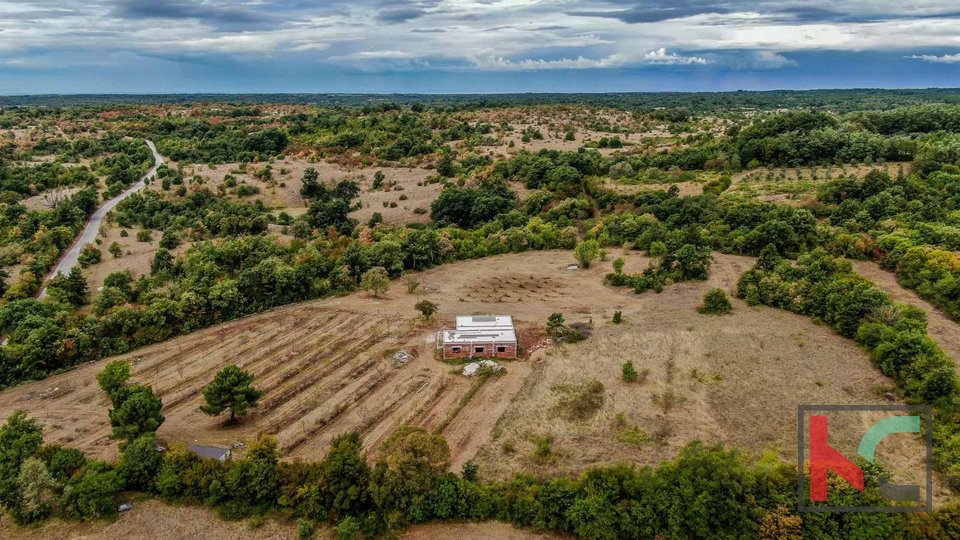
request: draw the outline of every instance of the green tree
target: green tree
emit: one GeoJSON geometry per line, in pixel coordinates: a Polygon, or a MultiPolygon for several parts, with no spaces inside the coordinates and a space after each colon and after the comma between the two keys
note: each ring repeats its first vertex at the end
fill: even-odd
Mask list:
{"type": "Polygon", "coordinates": [[[126,385],[119,393],[120,397],[117,405],[108,412],[111,425],[113,429],[112,437],[130,442],[143,435],[155,433],[165,419],[161,413],[162,405],[161,399],[155,395],[150,387],[142,384],[126,385]]]}
{"type": "Polygon", "coordinates": [[[86,304],[88,298],[89,290],[88,284],[79,267],[73,267],[67,275],[59,274],[50,280],[48,287],[49,294],[56,299],[60,301],[76,307],[86,304]]]}
{"type": "Polygon", "coordinates": [[[10,507],[16,503],[17,491],[17,482],[22,464],[37,452],[43,442],[41,426],[33,419],[28,418],[23,410],[17,410],[11,415],[0,429],[0,504],[10,507]]]}
{"type": "Polygon", "coordinates": [[[101,388],[110,398],[114,407],[117,407],[122,399],[122,393],[131,375],[130,367],[128,362],[124,360],[116,360],[109,363],[97,374],[96,378],[98,383],[101,388]]]}
{"type": "Polygon", "coordinates": [[[174,232],[170,230],[166,230],[163,234],[159,243],[159,247],[166,249],[174,249],[179,245],[180,241],[179,237],[174,232]]]}
{"type": "Polygon", "coordinates": [[[101,251],[92,244],[88,244],[82,248],[80,253],[78,256],[77,261],[83,268],[93,264],[99,263],[103,257],[101,251]]]}
{"type": "Polygon", "coordinates": [[[174,258],[168,250],[164,248],[159,248],[155,254],[151,266],[151,273],[153,276],[162,272],[172,270],[174,265],[174,258]]]}
{"type": "Polygon", "coordinates": [[[116,515],[117,511],[116,498],[123,488],[124,482],[119,473],[111,469],[106,463],[95,461],[88,464],[84,472],[70,481],[65,487],[62,499],[64,506],[68,513],[78,518],[89,519],[101,519],[116,515]]]}
{"type": "Polygon", "coordinates": [[[708,291],[704,296],[703,303],[698,309],[699,312],[705,314],[724,314],[732,311],[732,305],[726,293],[723,289],[716,288],[708,291]]]}
{"type": "Polygon", "coordinates": [[[229,423],[233,423],[238,415],[243,416],[247,414],[249,408],[255,407],[262,393],[253,386],[253,375],[235,365],[229,365],[217,373],[213,381],[201,390],[206,403],[199,408],[208,415],[215,416],[226,410],[230,411],[229,423]]]}
{"type": "Polygon", "coordinates": [[[362,274],[360,286],[364,290],[372,293],[376,299],[380,294],[388,290],[390,282],[389,275],[383,267],[377,266],[368,270],[362,274]]]}
{"type": "Polygon", "coordinates": [[[580,242],[575,248],[574,253],[576,259],[583,268],[589,268],[593,261],[596,260],[600,253],[600,246],[597,241],[592,239],[580,242]]]}
{"type": "Polygon", "coordinates": [[[456,164],[450,151],[442,152],[436,166],[437,173],[442,176],[449,178],[455,176],[457,172],[456,168],[456,164]]]}
{"type": "Polygon", "coordinates": [[[639,379],[639,374],[631,361],[626,361],[622,366],[622,381],[630,383],[635,382],[639,379]]]}
{"type": "Polygon", "coordinates": [[[126,304],[129,301],[125,293],[118,288],[105,286],[95,300],[93,310],[96,315],[101,316],[108,312],[112,308],[126,304]]]}
{"type": "Polygon", "coordinates": [[[401,523],[409,513],[410,508],[414,501],[423,497],[429,492],[436,477],[444,473],[449,465],[450,453],[448,445],[442,436],[431,434],[422,428],[411,426],[400,426],[386,439],[381,447],[381,458],[371,474],[371,493],[375,504],[388,513],[394,513],[401,523]]]}
{"type": "Polygon", "coordinates": [[[263,436],[250,444],[247,450],[245,459],[233,462],[227,474],[226,485],[233,498],[242,503],[253,507],[262,506],[266,507],[275,504],[279,495],[281,478],[278,466],[277,442],[275,438],[268,436],[263,436]]]}
{"type": "Polygon", "coordinates": [[[326,188],[319,181],[319,174],[316,169],[312,167],[309,167],[305,169],[301,178],[302,184],[300,191],[301,198],[308,200],[312,200],[323,196],[326,190],[326,188]]]}
{"type": "Polygon", "coordinates": [[[548,318],[546,328],[548,335],[556,338],[562,335],[565,330],[565,319],[562,313],[553,313],[548,318]]]}
{"type": "Polygon", "coordinates": [[[323,507],[328,510],[327,519],[335,521],[347,516],[361,516],[369,506],[370,499],[369,486],[369,468],[362,450],[362,443],[358,432],[350,432],[334,438],[331,448],[324,459],[320,464],[319,487],[323,500],[323,507]]]}
{"type": "Polygon", "coordinates": [[[108,250],[114,258],[121,258],[123,251],[121,246],[118,242],[114,241],[109,246],[108,250]]]}
{"type": "Polygon", "coordinates": [[[25,523],[30,523],[46,518],[51,512],[54,499],[54,490],[57,485],[43,461],[34,456],[25,460],[21,466],[17,481],[17,486],[19,498],[14,514],[18,521],[25,523]]]}
{"type": "Polygon", "coordinates": [[[128,489],[138,489],[148,491],[152,489],[154,480],[162,463],[162,455],[157,449],[156,434],[148,433],[139,437],[124,448],[117,466],[117,470],[123,478],[128,489]]]}
{"type": "Polygon", "coordinates": [[[437,312],[438,308],[437,304],[425,299],[420,301],[415,304],[415,309],[421,313],[422,317],[426,320],[428,320],[437,312]]]}

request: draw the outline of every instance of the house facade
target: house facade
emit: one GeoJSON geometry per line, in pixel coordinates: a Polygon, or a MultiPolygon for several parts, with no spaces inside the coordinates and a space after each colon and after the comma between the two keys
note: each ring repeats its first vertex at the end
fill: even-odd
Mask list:
{"type": "Polygon", "coordinates": [[[443,359],[476,357],[487,358],[515,358],[518,353],[517,339],[512,317],[503,315],[484,315],[480,316],[456,316],[456,328],[451,330],[441,330],[437,336],[437,347],[442,351],[443,359]]]}

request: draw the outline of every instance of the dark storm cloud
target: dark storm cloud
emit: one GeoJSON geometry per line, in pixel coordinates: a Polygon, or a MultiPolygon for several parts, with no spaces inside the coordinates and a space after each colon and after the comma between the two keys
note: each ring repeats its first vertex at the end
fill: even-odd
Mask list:
{"type": "Polygon", "coordinates": [[[230,2],[218,4],[185,0],[122,0],[115,3],[111,12],[114,16],[125,19],[194,19],[213,27],[226,30],[248,30],[274,27],[284,22],[275,15],[250,9],[234,7],[238,4],[230,2]]]}
{"type": "Polygon", "coordinates": [[[397,7],[393,8],[387,8],[380,10],[376,18],[381,22],[388,24],[402,23],[411,20],[419,18],[426,14],[425,10],[414,7],[397,7]]]}
{"type": "Polygon", "coordinates": [[[940,8],[923,11],[914,9],[907,3],[891,2],[876,2],[869,8],[855,6],[846,12],[832,8],[833,2],[813,2],[751,1],[681,0],[677,1],[657,0],[640,2],[624,0],[608,0],[595,3],[589,8],[567,11],[568,15],[617,19],[628,24],[653,23],[709,14],[724,15],[740,12],[755,12],[772,19],[798,23],[859,23],[899,19],[916,19],[960,16],[960,10],[940,8]]]}

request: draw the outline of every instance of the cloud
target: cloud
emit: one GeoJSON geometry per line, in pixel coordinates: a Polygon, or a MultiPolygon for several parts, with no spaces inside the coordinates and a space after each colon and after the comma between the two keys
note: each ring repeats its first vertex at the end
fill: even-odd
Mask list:
{"type": "MultiPolygon", "coordinates": [[[[960,63],[952,48],[957,44],[960,15],[956,0],[919,0],[908,3],[890,0],[383,0],[103,0],[0,0],[0,58],[45,58],[45,69],[81,73],[83,67],[118,55],[128,58],[157,58],[194,65],[239,65],[268,68],[282,61],[370,73],[387,73],[392,70],[461,72],[632,69],[655,69],[670,66],[669,73],[697,72],[708,64],[711,71],[793,71],[801,58],[804,69],[817,69],[815,56],[838,52],[854,55],[881,54],[907,64],[901,57],[941,64],[960,63]]],[[[17,80],[0,69],[0,79],[17,80]]]]}
{"type": "Polygon", "coordinates": [[[281,24],[282,20],[267,12],[238,8],[235,3],[218,4],[211,2],[203,2],[180,0],[119,0],[110,12],[113,16],[125,19],[171,19],[175,20],[194,19],[217,29],[232,30],[268,28],[281,24]]]}
{"type": "Polygon", "coordinates": [[[394,24],[406,22],[424,16],[427,12],[422,9],[414,7],[398,7],[385,9],[379,12],[377,16],[378,21],[389,24],[394,24]]]}
{"type": "Polygon", "coordinates": [[[684,56],[669,52],[664,47],[646,52],[635,58],[619,53],[597,59],[580,56],[573,58],[541,59],[529,58],[516,60],[506,59],[501,57],[489,58],[472,58],[473,65],[482,69],[494,71],[522,71],[568,69],[595,69],[614,68],[649,65],[705,65],[711,63],[708,59],[697,56],[684,56]]]}
{"type": "Polygon", "coordinates": [[[922,60],[926,62],[948,64],[960,63],[960,52],[955,54],[947,54],[938,56],[934,55],[911,55],[907,56],[905,58],[922,60]]]}
{"type": "Polygon", "coordinates": [[[798,62],[777,52],[766,50],[746,50],[718,53],[711,53],[706,56],[714,63],[720,66],[740,71],[760,71],[775,70],[799,66],[798,62]]]}
{"type": "Polygon", "coordinates": [[[642,64],[661,65],[676,65],[680,64],[684,65],[697,64],[701,65],[710,63],[707,59],[697,56],[681,56],[675,53],[669,53],[664,47],[659,49],[648,51],[642,57],[642,64]]]}

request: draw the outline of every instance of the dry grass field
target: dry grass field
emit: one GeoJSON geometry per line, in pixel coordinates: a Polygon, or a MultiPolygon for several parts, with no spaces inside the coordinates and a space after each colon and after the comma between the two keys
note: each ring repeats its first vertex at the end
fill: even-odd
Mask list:
{"type": "MultiPolygon", "coordinates": [[[[623,295],[617,303],[598,297],[595,304],[606,309],[596,320],[595,334],[585,342],[542,351],[532,360],[531,375],[495,427],[492,438],[479,453],[482,474],[503,478],[519,470],[543,473],[576,473],[592,465],[625,461],[651,465],[675,455],[682,446],[694,439],[742,448],[757,454],[769,448],[790,461],[796,454],[796,406],[803,403],[880,403],[891,382],[872,367],[868,356],[851,341],[839,337],[829,328],[788,312],[764,307],[750,307],[735,299],[734,313],[722,316],[701,315],[695,311],[709,287],[733,290],[739,275],[753,264],[749,258],[718,255],[708,282],[671,284],[662,294],[623,295]],[[583,403],[589,405],[587,385],[595,380],[603,384],[602,402],[573,420],[564,409],[570,395],[583,397],[583,403]],[[630,360],[641,373],[642,382],[626,383],[621,380],[621,365],[630,360]],[[609,322],[615,308],[623,311],[623,324],[615,325],[609,322]]],[[[637,258],[627,263],[627,271],[638,271],[643,263],[637,258]]]]}
{"type": "MultiPolygon", "coordinates": [[[[224,521],[209,509],[199,506],[174,506],[156,499],[134,504],[134,508],[114,521],[75,522],[52,519],[30,527],[16,526],[7,515],[0,522],[0,538],[15,538],[23,540],[42,540],[53,538],[68,540],[150,540],[160,538],[171,540],[190,540],[201,538],[216,540],[295,540],[298,536],[297,521],[280,521],[271,519],[255,526],[249,521],[224,521]]],[[[398,533],[403,540],[420,540],[455,537],[461,540],[482,540],[494,538],[504,540],[546,540],[564,538],[560,536],[518,529],[508,524],[497,522],[478,523],[438,523],[414,526],[398,533]]],[[[332,529],[318,526],[314,538],[318,540],[329,540],[337,537],[332,529]]]]}
{"type": "MultiPolygon", "coordinates": [[[[371,456],[396,425],[413,424],[442,432],[451,444],[454,471],[472,457],[480,464],[482,476],[503,478],[519,470],[545,474],[576,473],[592,465],[625,462],[652,464],[673,457],[685,443],[696,440],[742,448],[755,455],[769,448],[788,461],[796,458],[796,405],[803,403],[832,404],[883,403],[893,384],[872,367],[866,354],[853,343],[803,317],[767,307],[749,307],[736,300],[732,315],[704,316],[695,310],[710,287],[734,288],[738,276],[752,265],[751,258],[717,255],[709,281],[672,284],[663,292],[640,295],[602,285],[611,263],[603,261],[586,270],[567,270],[572,253],[555,251],[507,255],[452,264],[413,275],[421,283],[416,295],[407,294],[404,282],[394,282],[389,292],[378,300],[364,293],[294,305],[224,324],[124,355],[132,363],[133,381],[149,383],[163,399],[166,419],[158,434],[163,439],[227,446],[263,433],[276,434],[285,458],[320,459],[334,435],[358,429],[371,456]],[[472,382],[435,357],[434,330],[457,314],[501,313],[513,315],[530,358],[506,363],[506,372],[471,391],[472,382]],[[252,372],[264,394],[260,406],[238,426],[228,426],[199,412],[200,390],[221,367],[234,363],[252,372]],[[593,336],[579,344],[543,347],[542,325],[552,312],[564,312],[568,321],[593,324],[593,336]],[[602,384],[599,401],[571,416],[569,408],[594,379],[602,384]],[[437,322],[426,325],[417,320],[413,304],[422,297],[440,304],[437,322]],[[630,384],[620,381],[621,364],[631,360],[645,381],[630,384]],[[403,347],[416,359],[396,368],[388,354],[403,347]],[[623,311],[623,325],[610,323],[614,310],[623,311]]],[[[95,375],[109,359],[0,393],[0,416],[21,408],[44,423],[46,441],[76,446],[97,457],[116,458],[116,442],[108,438],[107,399],[96,385],[95,375]]],[[[909,462],[912,448],[881,448],[879,457],[895,464],[909,462]]],[[[839,440],[869,424],[866,417],[833,431],[839,440]]],[[[645,257],[630,253],[625,270],[635,273],[647,265],[645,257]]]]}

